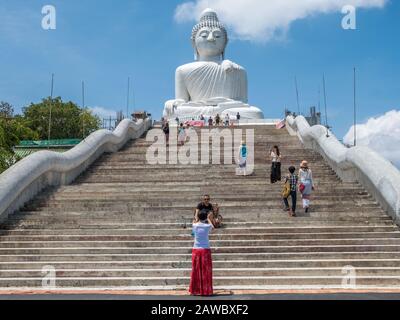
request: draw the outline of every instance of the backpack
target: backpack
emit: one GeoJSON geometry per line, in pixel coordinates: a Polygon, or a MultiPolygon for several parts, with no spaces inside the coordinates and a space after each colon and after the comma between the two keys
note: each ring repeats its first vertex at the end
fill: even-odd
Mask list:
{"type": "Polygon", "coordinates": [[[288,198],[290,194],[291,190],[291,187],[290,182],[291,181],[287,180],[284,185],[282,192],[283,199],[284,198],[288,198]]]}

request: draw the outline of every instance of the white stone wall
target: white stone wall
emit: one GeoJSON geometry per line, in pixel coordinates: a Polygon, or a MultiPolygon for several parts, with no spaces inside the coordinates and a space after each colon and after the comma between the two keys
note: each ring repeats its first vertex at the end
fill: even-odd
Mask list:
{"type": "Polygon", "coordinates": [[[379,203],[382,207],[394,220],[398,224],[400,224],[400,172],[395,166],[368,147],[362,147],[346,148],[329,130],[329,137],[327,137],[327,129],[323,126],[319,125],[311,127],[303,116],[288,116],[286,120],[288,132],[292,135],[297,135],[306,148],[312,149],[320,153],[343,181],[348,182],[353,182],[358,181],[379,203]]]}
{"type": "Polygon", "coordinates": [[[0,175],[0,222],[5,221],[9,215],[19,209],[27,202],[36,196],[40,191],[49,186],[65,185],[69,184],[75,179],[84,171],[99,157],[105,152],[116,152],[129,140],[138,138],[151,127],[152,122],[151,119],[141,120],[135,122],[125,119],[118,126],[114,132],[107,130],[99,130],[93,133],[74,148],[64,153],[60,153],[48,151],[39,151],[25,158],[10,168],[0,175]]]}

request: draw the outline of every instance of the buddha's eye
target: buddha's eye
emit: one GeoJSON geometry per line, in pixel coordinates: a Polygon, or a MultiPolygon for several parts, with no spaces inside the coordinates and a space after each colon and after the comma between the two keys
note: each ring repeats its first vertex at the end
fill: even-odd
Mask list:
{"type": "Polygon", "coordinates": [[[215,38],[221,38],[221,33],[219,32],[214,32],[213,34],[215,38]]]}
{"type": "Polygon", "coordinates": [[[204,31],[200,33],[200,37],[207,38],[209,36],[209,32],[205,31],[204,31]]]}

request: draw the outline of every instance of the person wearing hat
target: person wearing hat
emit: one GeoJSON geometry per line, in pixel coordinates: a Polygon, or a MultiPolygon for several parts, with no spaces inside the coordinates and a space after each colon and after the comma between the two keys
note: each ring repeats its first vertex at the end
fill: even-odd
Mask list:
{"type": "Polygon", "coordinates": [[[312,191],[315,189],[313,181],[312,171],[309,167],[308,162],[304,160],[304,161],[301,162],[299,173],[300,186],[299,187],[302,197],[303,208],[304,208],[306,213],[310,212],[309,211],[311,195],[312,191]]]}

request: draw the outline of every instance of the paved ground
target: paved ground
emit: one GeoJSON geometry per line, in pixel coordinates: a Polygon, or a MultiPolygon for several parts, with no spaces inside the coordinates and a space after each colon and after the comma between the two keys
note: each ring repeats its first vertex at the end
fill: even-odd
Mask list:
{"type": "Polygon", "coordinates": [[[10,292],[2,291],[0,294],[0,300],[201,300],[273,300],[400,300],[400,292],[389,291],[375,292],[365,292],[361,291],[345,292],[314,291],[272,292],[254,292],[238,291],[234,292],[224,291],[217,291],[215,296],[206,298],[189,296],[186,292],[142,292],[126,292],[128,291],[119,292],[115,291],[111,292],[61,292],[53,293],[49,292],[45,293],[33,292],[10,292]]]}

